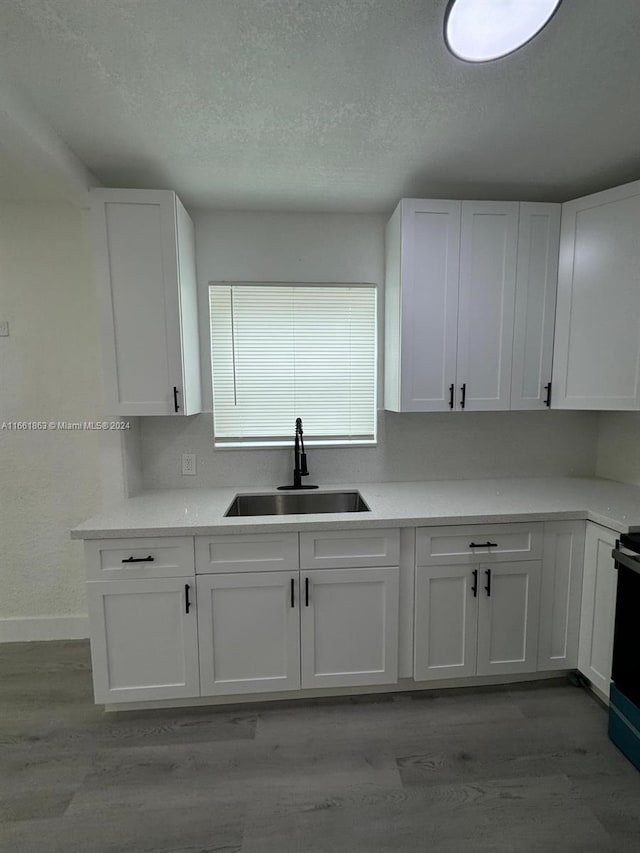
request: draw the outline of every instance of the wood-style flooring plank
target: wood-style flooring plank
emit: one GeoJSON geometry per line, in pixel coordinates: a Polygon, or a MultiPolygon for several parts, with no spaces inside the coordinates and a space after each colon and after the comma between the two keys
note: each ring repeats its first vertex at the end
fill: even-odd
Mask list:
{"type": "Polygon", "coordinates": [[[215,708],[206,707],[107,714],[93,703],[88,643],[77,642],[0,645],[0,850],[15,853],[318,853],[490,853],[640,853],[640,775],[607,738],[607,712],[593,697],[563,680],[505,687],[333,699],[215,708]]]}

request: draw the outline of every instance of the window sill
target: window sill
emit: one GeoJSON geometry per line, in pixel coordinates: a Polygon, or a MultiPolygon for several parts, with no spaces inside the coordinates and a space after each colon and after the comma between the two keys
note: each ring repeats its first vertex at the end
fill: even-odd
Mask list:
{"type": "MultiPolygon", "coordinates": [[[[232,442],[216,443],[214,439],[214,451],[235,450],[247,450],[292,449],[294,443],[293,438],[289,440],[280,442],[271,441],[257,442],[232,442]]],[[[310,440],[305,440],[305,448],[312,448],[316,449],[329,448],[369,448],[376,447],[378,443],[376,439],[369,441],[359,441],[349,442],[342,440],[333,441],[329,440],[316,441],[310,440]]]]}

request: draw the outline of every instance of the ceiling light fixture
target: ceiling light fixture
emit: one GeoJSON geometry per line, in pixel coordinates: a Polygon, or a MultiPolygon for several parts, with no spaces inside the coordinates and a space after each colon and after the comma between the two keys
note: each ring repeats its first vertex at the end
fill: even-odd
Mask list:
{"type": "Polygon", "coordinates": [[[452,54],[458,58],[470,62],[486,62],[506,56],[523,46],[536,36],[549,21],[559,6],[562,0],[450,0],[444,19],[444,36],[446,45],[452,54]]]}

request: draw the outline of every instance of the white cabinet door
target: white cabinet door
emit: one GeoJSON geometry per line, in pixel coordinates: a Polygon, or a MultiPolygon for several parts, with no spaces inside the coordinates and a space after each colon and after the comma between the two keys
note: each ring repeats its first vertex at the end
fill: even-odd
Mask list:
{"type": "Polygon", "coordinates": [[[542,565],[541,561],[524,561],[480,566],[477,675],[535,672],[537,667],[537,652],[540,586],[542,565]]]}
{"type": "Polygon", "coordinates": [[[519,207],[518,202],[462,202],[458,337],[457,380],[458,405],[468,410],[502,410],[510,408],[511,374],[519,207]]]}
{"type": "Polygon", "coordinates": [[[198,652],[196,605],[196,591],[191,579],[183,577],[155,579],[89,582],[87,588],[94,686],[96,702],[114,703],[195,697],[199,695],[198,652]]]}
{"type": "Polygon", "coordinates": [[[385,408],[396,411],[444,411],[450,409],[450,386],[455,385],[461,202],[453,201],[404,199],[397,208],[387,228],[386,245],[387,264],[385,294],[385,408]]]}
{"type": "Polygon", "coordinates": [[[298,571],[200,575],[197,579],[199,607],[198,628],[202,695],[222,695],[292,690],[300,687],[300,624],[298,587],[299,581],[298,571]]]}
{"type": "Polygon", "coordinates": [[[388,224],[386,237],[385,332],[385,409],[396,411],[498,410],[544,408],[551,372],[559,232],[559,205],[510,202],[479,202],[402,199],[388,224]]]}
{"type": "Polygon", "coordinates": [[[511,394],[511,409],[539,409],[549,406],[557,281],[561,205],[546,203],[520,203],[516,287],[511,394]]]}
{"type": "Polygon", "coordinates": [[[610,688],[615,610],[617,575],[611,553],[618,535],[609,529],[587,521],[585,544],[584,570],[578,665],[579,670],[608,700],[610,688]]]}
{"type": "Polygon", "coordinates": [[[196,286],[193,224],[176,195],[171,191],[146,190],[96,189],[91,191],[91,206],[103,336],[107,412],[114,415],[161,415],[198,413],[201,408],[196,286]]]}
{"type": "Polygon", "coordinates": [[[630,410],[640,407],[640,183],[635,182],[563,204],[554,353],[552,407],[574,409],[630,410]]]}
{"type": "Polygon", "coordinates": [[[585,521],[562,521],[544,523],[544,551],[542,569],[538,656],[538,671],[574,669],[577,665],[584,555],[585,521]]]}
{"type": "Polygon", "coordinates": [[[317,570],[301,572],[301,592],[302,684],[304,688],[388,684],[397,682],[398,653],[399,568],[386,568],[317,570]]]}
{"type": "Polygon", "coordinates": [[[478,567],[449,565],[441,566],[418,567],[416,571],[415,592],[415,616],[414,679],[419,681],[470,676],[475,675],[478,607],[478,567]]]}

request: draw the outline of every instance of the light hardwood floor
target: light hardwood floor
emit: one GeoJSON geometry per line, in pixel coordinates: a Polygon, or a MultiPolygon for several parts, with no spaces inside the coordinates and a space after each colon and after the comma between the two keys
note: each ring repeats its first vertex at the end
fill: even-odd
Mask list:
{"type": "Polygon", "coordinates": [[[563,681],[526,686],[271,705],[219,710],[205,708],[108,714],[92,703],[88,644],[83,641],[0,645],[0,850],[15,853],[381,853],[534,853],[640,851],[640,775],[607,739],[605,710],[588,693],[563,681]]]}

